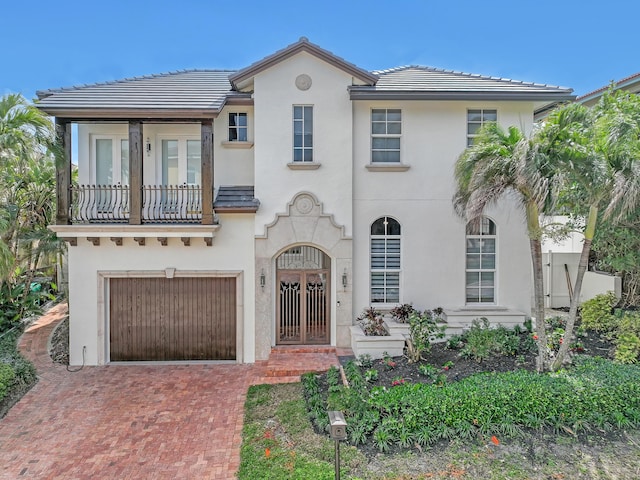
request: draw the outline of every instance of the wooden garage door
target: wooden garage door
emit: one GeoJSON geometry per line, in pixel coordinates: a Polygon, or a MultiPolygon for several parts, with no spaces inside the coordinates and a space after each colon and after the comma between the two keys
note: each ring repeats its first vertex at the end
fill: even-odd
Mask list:
{"type": "Polygon", "coordinates": [[[231,360],[236,358],[236,278],[204,278],[111,278],[110,283],[110,361],[165,361],[188,360],[231,360]]]}

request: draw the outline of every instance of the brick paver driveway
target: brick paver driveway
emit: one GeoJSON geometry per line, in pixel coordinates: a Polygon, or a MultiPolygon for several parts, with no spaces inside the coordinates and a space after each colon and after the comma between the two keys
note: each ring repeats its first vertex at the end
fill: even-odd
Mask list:
{"type": "Polygon", "coordinates": [[[248,386],[261,380],[260,367],[248,365],[111,366],[86,368],[76,373],[69,373],[64,366],[54,365],[46,353],[46,340],[52,327],[44,324],[23,336],[21,349],[36,363],[41,381],[0,421],[0,478],[111,479],[233,479],[238,468],[244,401],[248,386]]]}

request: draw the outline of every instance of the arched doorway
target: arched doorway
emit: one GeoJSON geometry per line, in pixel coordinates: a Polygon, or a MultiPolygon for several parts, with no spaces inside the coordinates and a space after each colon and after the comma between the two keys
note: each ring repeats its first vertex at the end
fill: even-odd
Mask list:
{"type": "Polygon", "coordinates": [[[276,270],[278,290],[277,295],[277,321],[276,344],[328,344],[330,340],[330,302],[330,257],[317,248],[303,245],[290,248],[279,256],[276,261],[276,270]]]}

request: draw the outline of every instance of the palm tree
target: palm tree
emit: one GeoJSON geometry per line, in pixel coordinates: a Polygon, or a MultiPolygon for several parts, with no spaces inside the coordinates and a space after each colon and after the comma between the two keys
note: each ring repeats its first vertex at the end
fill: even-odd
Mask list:
{"type": "MultiPolygon", "coordinates": [[[[54,148],[54,131],[52,122],[46,115],[25,100],[21,95],[9,94],[0,99],[0,280],[5,280],[11,277],[17,265],[22,263],[28,270],[33,264],[33,255],[40,256],[37,252],[48,247],[22,238],[32,236],[33,231],[40,231],[50,223],[55,203],[55,171],[52,152],[54,148]],[[28,258],[20,258],[26,253],[28,258]]],[[[42,235],[43,240],[51,237],[42,235]]]]}
{"type": "Polygon", "coordinates": [[[0,161],[30,158],[36,152],[53,144],[54,139],[52,123],[48,116],[29,103],[20,94],[8,94],[0,98],[0,161]]]}
{"type": "Polygon", "coordinates": [[[547,367],[545,326],[542,252],[541,248],[542,230],[540,223],[540,212],[548,199],[549,189],[549,178],[543,174],[548,170],[544,163],[545,157],[538,154],[537,145],[529,139],[517,128],[512,126],[505,132],[498,124],[490,123],[482,129],[474,144],[460,156],[455,165],[455,176],[457,187],[453,200],[455,211],[462,217],[470,221],[478,221],[486,208],[512,193],[516,195],[525,214],[533,267],[534,289],[534,311],[536,318],[536,328],[538,347],[537,369],[540,373],[547,367]]]}
{"type": "Polygon", "coordinates": [[[592,110],[578,104],[565,106],[552,114],[540,132],[538,139],[543,155],[555,171],[557,179],[555,197],[556,203],[584,215],[585,219],[583,246],[573,287],[573,293],[563,341],[551,368],[557,370],[566,359],[577,315],[583,279],[588,265],[589,256],[599,217],[621,219],[640,204],[640,98],[626,93],[608,91],[592,110]]]}

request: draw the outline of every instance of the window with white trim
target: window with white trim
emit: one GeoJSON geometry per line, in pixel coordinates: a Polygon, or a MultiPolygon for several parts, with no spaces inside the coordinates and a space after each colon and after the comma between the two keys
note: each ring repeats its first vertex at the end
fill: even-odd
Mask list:
{"type": "Polygon", "coordinates": [[[372,304],[391,304],[400,302],[401,243],[401,227],[398,221],[390,217],[384,216],[372,223],[370,233],[370,276],[370,292],[372,304]]]}
{"type": "Polygon", "coordinates": [[[496,274],[496,224],[487,217],[483,217],[478,221],[470,221],[466,227],[466,304],[494,304],[496,300],[495,290],[496,274]]]}
{"type": "Polygon", "coordinates": [[[244,142],[248,141],[247,130],[248,126],[247,119],[247,113],[243,112],[239,112],[235,113],[231,112],[228,116],[228,141],[233,142],[244,142]]]}
{"type": "Polygon", "coordinates": [[[493,123],[497,122],[497,109],[469,109],[467,112],[467,146],[472,146],[479,131],[486,123],[493,123]]]}
{"type": "Polygon", "coordinates": [[[400,163],[400,146],[402,126],[402,115],[400,109],[372,109],[371,114],[371,163],[400,163]]]}
{"type": "Polygon", "coordinates": [[[295,105],[293,107],[293,162],[313,162],[313,106],[295,105]]]}

